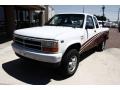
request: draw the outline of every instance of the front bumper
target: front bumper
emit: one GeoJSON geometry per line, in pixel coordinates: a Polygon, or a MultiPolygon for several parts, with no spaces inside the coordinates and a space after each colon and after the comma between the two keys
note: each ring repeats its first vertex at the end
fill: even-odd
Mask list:
{"type": "Polygon", "coordinates": [[[61,62],[62,54],[63,53],[52,54],[46,53],[42,53],[37,50],[35,50],[23,47],[18,45],[14,43],[12,43],[13,50],[16,52],[14,53],[16,53],[27,58],[33,59],[39,61],[51,63],[57,63],[61,62]]]}

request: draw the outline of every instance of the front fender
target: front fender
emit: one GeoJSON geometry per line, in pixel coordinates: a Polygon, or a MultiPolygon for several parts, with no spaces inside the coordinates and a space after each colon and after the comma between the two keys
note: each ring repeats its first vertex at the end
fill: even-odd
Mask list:
{"type": "Polygon", "coordinates": [[[68,41],[65,45],[63,51],[63,55],[65,52],[71,45],[79,43],[81,46],[80,40],[71,40],[73,41],[68,41]]]}

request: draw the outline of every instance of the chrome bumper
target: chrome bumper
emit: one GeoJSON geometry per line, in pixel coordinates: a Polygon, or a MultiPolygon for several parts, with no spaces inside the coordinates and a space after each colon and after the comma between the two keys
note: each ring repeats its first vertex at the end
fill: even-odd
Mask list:
{"type": "Polygon", "coordinates": [[[51,63],[57,63],[61,62],[62,54],[63,53],[52,54],[46,53],[42,53],[38,51],[29,49],[30,48],[25,48],[24,46],[24,48],[14,43],[12,43],[13,50],[16,52],[14,53],[16,53],[27,58],[33,59],[39,61],[51,63]]]}

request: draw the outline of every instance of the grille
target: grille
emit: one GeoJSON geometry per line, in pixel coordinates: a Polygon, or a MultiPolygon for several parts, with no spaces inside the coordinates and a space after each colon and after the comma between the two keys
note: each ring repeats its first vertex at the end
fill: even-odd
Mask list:
{"type": "Polygon", "coordinates": [[[14,39],[15,43],[20,45],[24,47],[34,49],[41,50],[41,41],[39,40],[34,39],[36,38],[24,37],[14,37],[14,39]]]}

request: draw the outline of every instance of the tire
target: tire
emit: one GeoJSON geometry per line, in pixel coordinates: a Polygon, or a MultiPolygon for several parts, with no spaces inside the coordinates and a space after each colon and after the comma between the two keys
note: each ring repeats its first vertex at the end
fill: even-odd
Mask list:
{"type": "Polygon", "coordinates": [[[106,41],[104,41],[97,46],[97,51],[103,51],[105,48],[106,41]]]}
{"type": "Polygon", "coordinates": [[[79,59],[79,54],[77,50],[75,49],[71,49],[73,50],[70,50],[66,53],[64,54],[62,60],[59,70],[62,76],[67,77],[72,76],[76,71],[78,67],[79,59]]]}

